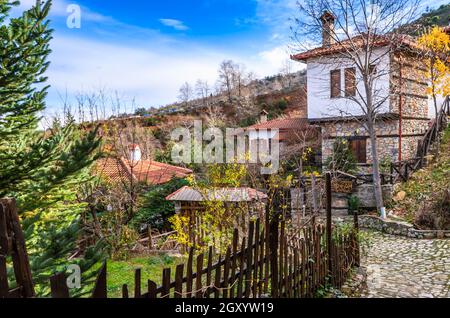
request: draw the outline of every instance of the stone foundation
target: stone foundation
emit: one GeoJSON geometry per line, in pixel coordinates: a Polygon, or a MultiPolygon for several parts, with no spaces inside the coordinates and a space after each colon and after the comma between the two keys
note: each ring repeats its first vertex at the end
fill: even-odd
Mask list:
{"type": "Polygon", "coordinates": [[[430,231],[419,230],[415,229],[413,225],[409,224],[410,223],[388,220],[384,220],[378,217],[374,216],[359,216],[359,224],[360,228],[372,229],[388,234],[402,236],[419,239],[438,239],[436,238],[444,239],[442,238],[450,239],[450,231],[430,231]]]}
{"type": "MultiPolygon", "coordinates": [[[[374,185],[364,184],[356,187],[356,190],[354,195],[358,197],[360,201],[360,206],[363,208],[376,208],[376,204],[374,190],[374,185]]],[[[393,197],[393,185],[382,185],[383,202],[390,202],[393,197]]]]}
{"type": "MultiPolygon", "coordinates": [[[[337,138],[345,138],[350,139],[354,137],[366,137],[366,153],[367,161],[364,166],[360,167],[360,173],[371,173],[372,170],[370,166],[373,161],[371,146],[371,141],[366,130],[362,128],[357,122],[340,122],[336,123],[322,123],[322,130],[323,139],[322,146],[322,155],[324,164],[331,155],[332,157],[333,146],[337,138]]],[[[383,162],[397,162],[399,159],[399,145],[400,141],[399,132],[399,120],[385,120],[376,123],[377,143],[377,148],[379,160],[383,162]]],[[[412,159],[416,157],[419,142],[428,129],[428,121],[417,119],[404,119],[402,123],[402,160],[412,159]]]]}

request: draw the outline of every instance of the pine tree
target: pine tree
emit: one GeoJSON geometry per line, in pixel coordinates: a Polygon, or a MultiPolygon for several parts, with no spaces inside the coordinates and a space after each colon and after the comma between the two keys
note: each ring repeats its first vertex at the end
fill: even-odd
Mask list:
{"type": "Polygon", "coordinates": [[[19,18],[9,18],[11,8],[19,3],[5,0],[0,1],[0,197],[10,196],[16,198],[25,235],[38,294],[45,295],[49,290],[43,282],[48,282],[48,276],[57,271],[63,270],[66,265],[78,262],[86,272],[95,262],[101,251],[92,249],[87,252],[89,258],[67,261],[75,249],[80,232],[80,215],[86,206],[76,198],[79,185],[90,181],[88,170],[95,159],[100,142],[95,131],[83,133],[72,120],[64,125],[55,124],[51,129],[45,131],[39,130],[40,112],[44,110],[47,91],[45,72],[49,66],[50,42],[53,34],[47,17],[51,6],[51,1],[37,1],[35,6],[24,12],[19,18]]]}

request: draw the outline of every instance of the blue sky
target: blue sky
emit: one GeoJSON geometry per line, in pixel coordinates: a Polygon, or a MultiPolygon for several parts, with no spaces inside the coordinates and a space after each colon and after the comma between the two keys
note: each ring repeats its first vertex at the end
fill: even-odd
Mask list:
{"type": "MultiPolygon", "coordinates": [[[[52,46],[51,65],[48,72],[50,88],[48,100],[49,112],[57,112],[61,106],[60,95],[68,94],[70,98],[79,92],[89,92],[105,88],[111,95],[118,90],[122,99],[131,108],[131,99],[139,107],[159,106],[176,100],[179,87],[186,81],[193,83],[198,79],[207,80],[213,86],[217,75],[218,64],[226,58],[244,64],[259,77],[277,73],[291,52],[288,48],[290,33],[291,18],[296,16],[296,0],[148,0],[144,1],[130,0],[54,0],[51,14],[52,26],[55,30],[52,46]],[[66,22],[69,15],[67,8],[71,3],[81,6],[81,29],[68,29],[66,22]]],[[[16,12],[28,7],[36,0],[23,0],[16,12]]],[[[449,1],[428,1],[422,1],[436,6],[449,1]]]]}

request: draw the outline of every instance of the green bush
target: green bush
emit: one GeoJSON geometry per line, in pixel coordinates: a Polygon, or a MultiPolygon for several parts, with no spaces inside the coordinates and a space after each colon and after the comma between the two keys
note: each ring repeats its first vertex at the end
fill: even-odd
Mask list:
{"type": "Polygon", "coordinates": [[[345,139],[341,138],[337,138],[333,146],[333,154],[326,160],[326,164],[327,168],[331,171],[339,171],[347,173],[357,173],[357,163],[355,158],[349,146],[349,142],[345,139]]]}
{"type": "Polygon", "coordinates": [[[359,213],[361,203],[358,197],[354,195],[351,195],[348,200],[349,214],[352,215],[359,213]]]}
{"type": "Polygon", "coordinates": [[[133,219],[131,223],[138,231],[142,225],[150,225],[152,229],[156,229],[160,231],[168,231],[172,228],[168,220],[175,212],[175,208],[173,203],[164,199],[169,195],[189,183],[184,179],[175,179],[165,184],[154,186],[146,193],[141,197],[141,207],[133,219]]]}

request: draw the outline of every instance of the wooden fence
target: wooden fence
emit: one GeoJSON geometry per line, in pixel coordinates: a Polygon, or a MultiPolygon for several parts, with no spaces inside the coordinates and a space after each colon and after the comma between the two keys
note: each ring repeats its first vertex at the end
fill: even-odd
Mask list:
{"type": "MultiPolygon", "coordinates": [[[[194,249],[190,250],[187,262],[176,267],[174,276],[170,268],[163,269],[160,284],[150,280],[143,283],[141,269],[135,269],[134,290],[130,291],[128,285],[123,285],[122,298],[259,298],[263,297],[282,298],[312,298],[318,290],[327,284],[340,288],[346,280],[351,269],[355,266],[359,266],[359,246],[355,231],[344,235],[333,235],[328,249],[326,228],[321,224],[311,224],[300,231],[292,231],[285,222],[268,222],[262,227],[259,219],[250,223],[248,237],[239,242],[238,230],[235,230],[232,242],[224,255],[215,255],[214,250],[211,246],[208,252],[196,255],[194,249]]],[[[105,263],[102,267],[91,298],[107,298],[107,268],[105,263]]],[[[67,298],[69,294],[63,274],[52,277],[52,297],[57,298],[67,298]]]]}
{"type": "MultiPolygon", "coordinates": [[[[258,219],[249,223],[247,236],[241,239],[238,230],[234,230],[232,241],[224,253],[217,255],[212,247],[205,253],[190,249],[187,263],[176,266],[174,274],[169,267],[163,270],[161,276],[161,282],[143,281],[141,270],[136,270],[134,291],[130,291],[127,285],[123,285],[122,298],[149,298],[259,298],[263,297],[284,298],[298,298],[313,297],[320,288],[328,283],[339,288],[345,282],[352,267],[359,266],[359,245],[357,237],[358,226],[356,215],[354,230],[346,233],[337,232],[331,222],[331,175],[327,175],[326,181],[327,191],[327,225],[318,223],[314,217],[301,228],[297,227],[282,219],[282,214],[271,211],[267,213],[264,222],[258,219]]],[[[19,272],[29,275],[24,280],[16,275],[20,293],[8,293],[5,257],[0,265],[0,296],[5,297],[33,297],[31,278],[29,267],[19,272]],[[24,292],[28,285],[32,291],[24,292]]],[[[68,298],[70,294],[66,282],[64,272],[50,277],[52,298],[68,298]]],[[[104,262],[97,278],[91,298],[107,298],[107,267],[104,262]]],[[[18,234],[20,239],[14,250],[24,249],[23,234],[18,234]]],[[[12,214],[13,226],[17,229],[18,219],[12,214]]],[[[17,258],[17,254],[13,254],[13,261],[17,258]]],[[[24,264],[29,264],[27,259],[24,264]]]]}
{"type": "Polygon", "coordinates": [[[0,298],[22,298],[35,297],[30,266],[26,249],[24,236],[21,227],[14,199],[1,199],[0,202],[0,298]],[[13,265],[15,284],[11,289],[8,279],[7,261],[10,257],[13,265]]]}

